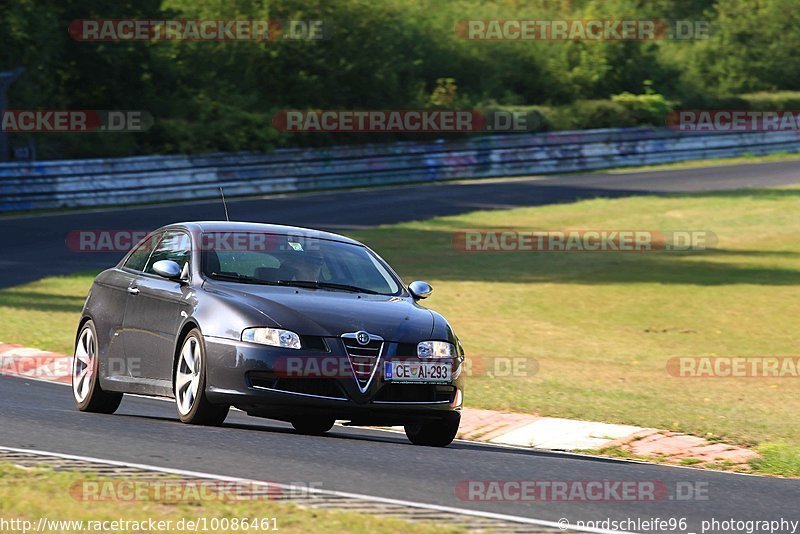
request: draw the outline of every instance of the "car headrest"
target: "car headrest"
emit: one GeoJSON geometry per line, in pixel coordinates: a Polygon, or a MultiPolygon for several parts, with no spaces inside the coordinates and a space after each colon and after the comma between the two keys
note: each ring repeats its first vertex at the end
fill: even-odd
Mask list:
{"type": "Polygon", "coordinates": [[[206,273],[220,272],[221,269],[220,262],[218,255],[215,250],[209,250],[205,252],[205,269],[204,269],[206,273]]]}

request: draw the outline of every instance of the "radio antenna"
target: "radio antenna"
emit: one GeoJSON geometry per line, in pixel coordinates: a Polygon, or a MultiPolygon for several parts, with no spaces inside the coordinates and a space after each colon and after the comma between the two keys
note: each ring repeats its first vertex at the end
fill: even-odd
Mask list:
{"type": "Polygon", "coordinates": [[[219,190],[221,195],[223,206],[225,211],[226,221],[230,223],[227,206],[224,195],[223,188],[219,185],[219,190]]]}

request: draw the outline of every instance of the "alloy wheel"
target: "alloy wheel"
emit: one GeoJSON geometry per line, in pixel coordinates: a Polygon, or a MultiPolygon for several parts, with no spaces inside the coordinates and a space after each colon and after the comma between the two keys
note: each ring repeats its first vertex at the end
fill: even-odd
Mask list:
{"type": "Polygon", "coordinates": [[[197,398],[201,375],[202,363],[202,354],[197,339],[192,336],[189,336],[183,346],[176,372],[176,384],[175,386],[178,410],[183,415],[188,415],[191,411],[195,401],[197,398]]]}
{"type": "Polygon", "coordinates": [[[91,329],[87,327],[82,332],[78,341],[73,361],[73,378],[72,383],[75,399],[80,403],[85,401],[90,392],[92,381],[94,377],[96,356],[96,343],[91,329]]]}

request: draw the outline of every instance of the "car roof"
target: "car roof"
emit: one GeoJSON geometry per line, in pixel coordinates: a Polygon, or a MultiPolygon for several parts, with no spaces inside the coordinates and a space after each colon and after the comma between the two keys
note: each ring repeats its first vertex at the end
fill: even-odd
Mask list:
{"type": "Polygon", "coordinates": [[[174,223],[158,229],[185,228],[194,233],[219,232],[254,232],[298,236],[335,241],[353,244],[362,245],[360,242],[338,234],[300,227],[260,223],[229,221],[191,221],[187,222],[174,223]]]}

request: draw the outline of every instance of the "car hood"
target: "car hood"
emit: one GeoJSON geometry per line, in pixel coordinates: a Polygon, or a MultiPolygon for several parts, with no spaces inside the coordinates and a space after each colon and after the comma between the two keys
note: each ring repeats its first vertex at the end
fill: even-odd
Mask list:
{"type": "Polygon", "coordinates": [[[263,313],[268,320],[264,326],[275,326],[301,334],[326,337],[337,337],[344,333],[363,331],[380,336],[387,341],[416,343],[429,337],[433,331],[434,317],[430,311],[418,305],[409,297],[396,297],[317,289],[248,285],[246,289],[240,289],[233,284],[221,284],[215,288],[241,304],[245,304],[263,313]]]}

